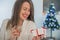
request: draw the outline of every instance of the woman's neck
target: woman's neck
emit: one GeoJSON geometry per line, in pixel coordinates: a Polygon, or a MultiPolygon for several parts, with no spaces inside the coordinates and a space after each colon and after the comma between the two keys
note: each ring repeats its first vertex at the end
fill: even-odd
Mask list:
{"type": "Polygon", "coordinates": [[[25,20],[19,20],[18,23],[17,27],[18,26],[22,26],[23,25],[23,21],[25,20]]]}

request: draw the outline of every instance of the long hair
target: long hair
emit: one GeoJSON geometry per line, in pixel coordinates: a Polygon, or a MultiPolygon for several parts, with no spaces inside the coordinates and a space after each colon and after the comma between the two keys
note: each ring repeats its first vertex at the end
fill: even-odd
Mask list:
{"type": "Polygon", "coordinates": [[[6,28],[9,29],[7,28],[11,28],[15,26],[16,26],[19,18],[19,14],[21,10],[22,5],[24,2],[28,2],[30,5],[30,14],[27,19],[33,21],[34,21],[34,9],[33,4],[31,0],[16,0],[15,5],[14,3],[13,13],[12,11],[13,14],[10,20],[8,21],[7,26],[6,28]]]}

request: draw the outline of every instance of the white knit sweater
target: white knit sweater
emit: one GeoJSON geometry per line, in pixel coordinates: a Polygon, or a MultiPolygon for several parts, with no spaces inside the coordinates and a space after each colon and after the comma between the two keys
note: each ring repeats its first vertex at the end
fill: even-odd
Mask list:
{"type": "MultiPolygon", "coordinates": [[[[17,40],[32,40],[33,36],[31,32],[32,29],[36,29],[35,23],[31,21],[25,20],[24,21],[22,27],[22,31],[20,35],[17,40]]],[[[0,40],[8,40],[10,38],[10,34],[11,35],[9,30],[6,30],[6,27],[8,20],[4,20],[1,27],[0,36],[0,40]]]]}

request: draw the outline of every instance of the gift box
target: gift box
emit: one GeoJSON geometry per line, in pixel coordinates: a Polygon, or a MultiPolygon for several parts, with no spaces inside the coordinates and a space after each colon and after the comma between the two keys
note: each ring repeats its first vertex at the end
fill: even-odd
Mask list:
{"type": "Polygon", "coordinates": [[[45,38],[46,36],[46,29],[44,28],[38,28],[33,30],[30,32],[34,35],[32,36],[42,36],[42,34],[45,38]]]}

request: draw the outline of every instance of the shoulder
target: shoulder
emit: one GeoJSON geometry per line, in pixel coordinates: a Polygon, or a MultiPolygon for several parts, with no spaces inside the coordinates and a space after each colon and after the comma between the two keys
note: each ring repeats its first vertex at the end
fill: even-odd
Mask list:
{"type": "Polygon", "coordinates": [[[9,19],[4,19],[6,20],[3,20],[1,27],[1,29],[6,27],[7,23],[8,23],[9,19]]]}
{"type": "Polygon", "coordinates": [[[10,19],[5,19],[4,21],[3,19],[2,25],[6,25],[9,20],[10,19]]]}
{"type": "Polygon", "coordinates": [[[6,24],[9,20],[10,19],[5,19],[4,21],[3,19],[2,25],[3,23],[6,24]]]}
{"type": "Polygon", "coordinates": [[[28,24],[31,29],[36,29],[36,25],[35,22],[28,20],[28,24]]]}
{"type": "Polygon", "coordinates": [[[31,24],[35,25],[35,22],[34,22],[30,20],[25,20],[29,23],[27,24],[31,24]]]}

